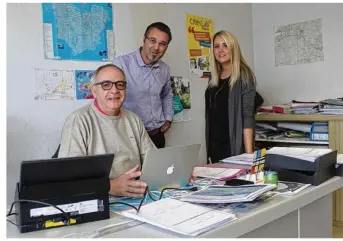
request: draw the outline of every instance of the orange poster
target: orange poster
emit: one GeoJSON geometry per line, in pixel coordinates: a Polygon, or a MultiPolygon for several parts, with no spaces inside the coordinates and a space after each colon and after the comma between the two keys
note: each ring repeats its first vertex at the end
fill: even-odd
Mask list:
{"type": "Polygon", "coordinates": [[[207,78],[210,74],[210,64],[209,60],[211,43],[211,38],[214,33],[214,29],[213,20],[211,19],[189,14],[187,14],[186,21],[188,44],[188,52],[189,60],[190,76],[196,77],[207,78]]]}

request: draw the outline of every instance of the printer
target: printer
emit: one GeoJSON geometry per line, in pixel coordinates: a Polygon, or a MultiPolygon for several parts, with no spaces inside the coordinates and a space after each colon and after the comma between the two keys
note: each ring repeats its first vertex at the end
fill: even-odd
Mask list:
{"type": "Polygon", "coordinates": [[[265,163],[264,170],[272,170],[278,172],[278,179],[282,181],[289,181],[310,184],[315,186],[320,184],[337,175],[336,165],[337,157],[337,151],[333,151],[329,149],[296,148],[280,147],[274,147],[267,151],[265,158],[265,163]]]}
{"type": "Polygon", "coordinates": [[[84,156],[74,157],[27,161],[22,161],[20,168],[20,180],[16,185],[15,195],[13,204],[15,205],[16,224],[21,233],[83,223],[105,219],[109,219],[109,197],[108,193],[110,189],[109,175],[114,157],[114,154],[106,154],[102,155],[84,156]]]}

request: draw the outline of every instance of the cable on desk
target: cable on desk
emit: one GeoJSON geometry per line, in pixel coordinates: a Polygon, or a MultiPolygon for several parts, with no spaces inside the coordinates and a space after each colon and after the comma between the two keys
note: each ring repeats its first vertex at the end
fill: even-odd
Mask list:
{"type": "MultiPolygon", "coordinates": [[[[137,211],[138,214],[139,212],[139,211],[143,203],[143,201],[144,203],[147,195],[148,192],[149,194],[148,187],[149,186],[147,186],[143,195],[143,197],[140,202],[138,208],[137,208],[134,206],[130,204],[123,202],[117,201],[108,203],[110,204],[108,205],[113,205],[120,204],[129,206],[133,208],[137,211]]],[[[152,200],[156,201],[156,200],[152,198],[152,200]]],[[[149,193],[150,199],[151,197],[149,193]]]]}
{"type": "Polygon", "coordinates": [[[20,228],[25,227],[31,226],[29,225],[19,225],[15,223],[8,219],[6,219],[6,221],[20,228]]]}
{"type": "Polygon", "coordinates": [[[189,188],[185,189],[187,188],[166,188],[162,189],[159,199],[160,200],[163,196],[164,191],[169,190],[173,190],[188,191],[197,191],[198,189],[198,187],[193,187],[189,188]]]}
{"type": "MultiPolygon", "coordinates": [[[[120,204],[129,206],[133,208],[139,213],[141,207],[146,200],[146,197],[149,196],[153,201],[157,201],[157,199],[153,198],[150,191],[149,190],[148,186],[147,186],[143,195],[143,197],[140,202],[138,208],[128,203],[117,201],[109,203],[109,205],[113,205],[120,204]]],[[[197,191],[198,189],[198,187],[193,187],[189,188],[166,188],[162,189],[161,193],[158,200],[160,200],[163,196],[164,191],[169,190],[174,190],[191,191],[197,191]]]]}
{"type": "MultiPolygon", "coordinates": [[[[14,205],[14,204],[19,203],[26,202],[39,204],[47,206],[49,206],[53,207],[58,210],[62,213],[65,219],[64,221],[62,220],[65,224],[65,225],[69,225],[70,223],[70,216],[69,214],[65,212],[60,208],[55,205],[44,202],[33,200],[22,199],[15,201],[11,203],[10,209],[6,216],[7,217],[17,214],[12,212],[14,205]]],[[[18,226],[16,227],[21,227],[28,226],[30,225],[21,225],[21,226],[7,219],[6,220],[12,224],[18,226]]]]}
{"type": "Polygon", "coordinates": [[[7,218],[8,216],[17,215],[17,213],[9,213],[11,214],[7,214],[7,218]]]}
{"type": "Polygon", "coordinates": [[[65,236],[62,238],[96,238],[125,229],[133,227],[144,223],[139,221],[133,220],[127,220],[129,221],[125,221],[118,223],[109,225],[102,227],[90,232],[82,232],[72,233],[65,236]]]}
{"type": "Polygon", "coordinates": [[[109,203],[109,205],[114,205],[119,204],[128,206],[134,209],[138,212],[138,208],[133,205],[132,205],[128,203],[117,201],[109,203]]]}

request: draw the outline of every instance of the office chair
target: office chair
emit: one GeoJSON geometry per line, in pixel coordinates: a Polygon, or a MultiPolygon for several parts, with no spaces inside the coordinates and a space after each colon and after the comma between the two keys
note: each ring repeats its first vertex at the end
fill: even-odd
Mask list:
{"type": "Polygon", "coordinates": [[[57,150],[56,151],[52,157],[53,158],[57,158],[58,156],[59,151],[60,147],[60,145],[59,143],[57,150]]]}

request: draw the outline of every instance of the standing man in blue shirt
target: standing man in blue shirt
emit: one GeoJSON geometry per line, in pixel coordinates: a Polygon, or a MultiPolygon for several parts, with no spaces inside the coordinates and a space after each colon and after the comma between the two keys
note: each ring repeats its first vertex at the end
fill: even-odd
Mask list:
{"type": "Polygon", "coordinates": [[[170,128],[173,115],[173,95],[171,86],[169,66],[161,60],[167,50],[168,46],[172,39],[170,28],[165,24],[161,22],[155,22],[148,26],[143,37],[143,45],[137,50],[128,54],[120,56],[114,59],[113,63],[124,71],[127,80],[126,97],[123,106],[137,114],[142,119],[146,129],[151,139],[157,148],[163,148],[165,145],[165,139],[164,135],[170,128]]]}

